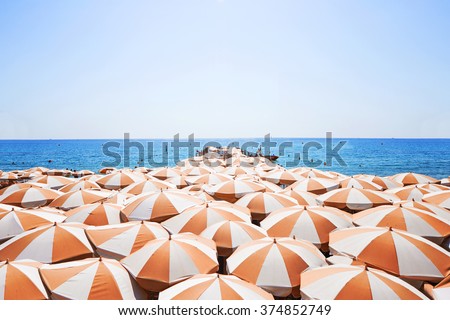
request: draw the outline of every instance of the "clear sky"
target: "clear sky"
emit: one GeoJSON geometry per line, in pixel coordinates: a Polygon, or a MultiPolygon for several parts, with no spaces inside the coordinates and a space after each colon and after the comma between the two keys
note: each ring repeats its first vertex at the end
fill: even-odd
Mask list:
{"type": "Polygon", "coordinates": [[[182,138],[193,132],[198,137],[260,137],[267,133],[280,137],[324,137],[326,131],[332,131],[335,137],[450,137],[450,1],[378,0],[293,1],[231,0],[123,0],[23,1],[0,1],[0,139],[121,138],[126,131],[134,138],[168,138],[179,132],[182,138]]]}

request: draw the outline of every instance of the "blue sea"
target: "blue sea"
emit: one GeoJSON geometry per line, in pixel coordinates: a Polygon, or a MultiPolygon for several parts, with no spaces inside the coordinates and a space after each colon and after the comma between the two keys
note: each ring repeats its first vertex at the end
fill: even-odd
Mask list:
{"type": "MultiPolygon", "coordinates": [[[[349,175],[363,173],[385,176],[403,172],[417,172],[439,178],[449,177],[450,173],[450,139],[356,139],[334,138],[329,143],[323,138],[271,138],[272,144],[277,143],[270,150],[270,154],[279,155],[277,162],[284,167],[311,166],[324,170],[334,171],[349,175]],[[332,153],[334,147],[336,157],[329,157],[332,153]],[[339,150],[339,142],[343,145],[339,150]]],[[[225,146],[233,143],[242,147],[250,145],[249,151],[255,152],[264,138],[255,138],[251,139],[195,139],[195,144],[184,139],[185,147],[173,149],[173,140],[155,139],[142,139],[132,140],[127,143],[122,140],[0,140],[0,170],[7,171],[25,169],[37,166],[51,168],[77,170],[86,169],[97,171],[104,166],[128,167],[145,166],[150,167],[173,166],[177,160],[183,160],[195,154],[195,150],[201,150],[204,145],[211,142],[225,146]]],[[[265,154],[269,153],[267,148],[265,154]]]]}

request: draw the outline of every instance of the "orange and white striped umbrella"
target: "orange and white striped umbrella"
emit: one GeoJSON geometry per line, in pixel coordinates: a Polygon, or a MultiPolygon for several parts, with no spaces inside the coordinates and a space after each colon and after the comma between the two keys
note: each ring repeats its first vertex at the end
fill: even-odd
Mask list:
{"type": "Polygon", "coordinates": [[[100,189],[100,187],[96,182],[87,180],[81,180],[83,181],[79,181],[68,184],[60,188],[59,191],[66,193],[69,192],[85,189],[100,189]]]}
{"type": "Polygon", "coordinates": [[[176,189],[176,186],[174,184],[154,178],[154,180],[147,180],[139,182],[134,183],[124,188],[119,192],[124,193],[126,193],[135,195],[139,195],[143,193],[163,190],[170,189],[176,189]]]}
{"type": "Polygon", "coordinates": [[[80,178],[78,178],[78,181],[92,181],[94,182],[103,177],[104,177],[104,175],[94,174],[95,175],[90,175],[84,176],[80,178]]]}
{"type": "Polygon", "coordinates": [[[214,201],[201,204],[187,209],[180,214],[169,219],[161,223],[163,226],[173,234],[185,232],[191,232],[195,234],[199,234],[208,227],[218,222],[225,221],[236,221],[251,222],[250,211],[246,208],[235,205],[231,205],[218,201],[214,201]]]}
{"type": "Polygon", "coordinates": [[[45,184],[48,187],[52,189],[59,189],[67,185],[71,184],[75,182],[73,179],[61,176],[49,176],[45,175],[43,176],[33,180],[33,182],[45,184]]]}
{"type": "Polygon", "coordinates": [[[17,206],[24,208],[33,208],[48,205],[55,199],[62,195],[64,193],[54,190],[36,187],[30,187],[28,188],[18,190],[6,195],[0,196],[0,203],[7,204],[17,206]]]}
{"type": "Polygon", "coordinates": [[[433,300],[450,300],[450,276],[449,274],[446,278],[439,283],[433,287],[433,285],[428,283],[424,284],[424,292],[430,296],[433,300]]]}
{"type": "Polygon", "coordinates": [[[450,176],[447,178],[445,178],[441,180],[441,185],[448,186],[450,186],[450,176]]]}
{"type": "Polygon", "coordinates": [[[358,174],[360,175],[355,175],[354,177],[359,179],[374,183],[382,187],[383,190],[395,188],[403,187],[403,183],[397,182],[393,180],[388,177],[382,177],[374,175],[358,174]]]}
{"type": "Polygon", "coordinates": [[[387,205],[365,210],[353,215],[353,223],[358,226],[389,227],[405,231],[428,239],[438,244],[442,243],[443,240],[450,235],[450,222],[429,212],[413,208],[406,208],[402,206],[391,206],[387,205]]]}
{"type": "Polygon", "coordinates": [[[369,266],[377,268],[402,278],[435,282],[443,279],[450,271],[450,253],[445,250],[434,243],[422,237],[398,230],[393,230],[388,228],[370,227],[359,227],[339,230],[330,233],[330,240],[329,244],[332,254],[341,254],[352,257],[364,262],[369,266]]]}
{"type": "Polygon", "coordinates": [[[91,175],[94,175],[95,173],[95,172],[88,170],[81,170],[77,171],[73,171],[72,174],[73,177],[79,178],[91,175]]]}
{"type": "Polygon", "coordinates": [[[97,180],[95,182],[103,188],[111,190],[118,190],[137,182],[145,181],[145,178],[141,175],[131,172],[120,171],[118,172],[114,172],[107,175],[97,180]]]}
{"type": "Polygon", "coordinates": [[[161,180],[166,180],[166,179],[178,176],[182,174],[180,169],[175,168],[171,168],[165,167],[163,168],[159,168],[154,170],[149,173],[148,172],[148,176],[160,179],[161,180]]]}
{"type": "Polygon", "coordinates": [[[0,217],[0,242],[2,242],[26,231],[42,226],[47,225],[51,225],[55,222],[62,222],[67,218],[63,215],[54,213],[44,212],[36,210],[12,210],[7,213],[1,214],[0,217]]]}
{"type": "Polygon", "coordinates": [[[433,213],[434,214],[449,221],[450,221],[450,210],[444,208],[436,205],[424,202],[416,201],[403,201],[395,204],[397,205],[401,205],[406,208],[415,208],[433,213]]]}
{"type": "Polygon", "coordinates": [[[109,174],[115,171],[117,171],[117,169],[113,167],[105,167],[101,168],[98,172],[101,174],[109,174]]]}
{"type": "Polygon", "coordinates": [[[375,183],[367,181],[368,180],[361,179],[354,177],[350,177],[340,180],[341,189],[342,188],[351,188],[351,187],[359,189],[365,189],[377,191],[382,191],[383,189],[381,186],[375,183]]]}
{"type": "Polygon", "coordinates": [[[267,215],[276,210],[283,208],[290,207],[298,205],[298,203],[295,199],[283,194],[278,193],[262,192],[254,192],[246,195],[238,200],[235,204],[240,206],[249,208],[252,216],[252,220],[260,221],[264,219],[267,215]]]}
{"type": "Polygon", "coordinates": [[[318,195],[323,194],[329,191],[337,189],[340,186],[339,181],[325,178],[305,178],[305,179],[297,182],[293,184],[286,188],[286,190],[292,190],[297,191],[310,192],[318,195]]]}
{"type": "Polygon", "coordinates": [[[220,172],[223,174],[229,175],[231,176],[235,176],[243,174],[250,175],[255,175],[257,174],[253,167],[247,166],[234,165],[230,167],[229,167],[222,171],[220,172]]]}
{"type": "Polygon", "coordinates": [[[421,184],[417,185],[419,188],[427,190],[431,192],[449,191],[450,189],[450,187],[440,184],[435,184],[429,183],[427,184],[421,184]]]}
{"type": "Polygon", "coordinates": [[[9,261],[8,260],[0,262],[0,300],[48,300],[48,295],[40,277],[38,268],[41,266],[41,263],[30,260],[9,261]]]}
{"type": "Polygon", "coordinates": [[[277,210],[268,215],[260,224],[263,229],[267,230],[268,235],[272,237],[292,237],[309,241],[324,251],[328,251],[329,233],[334,230],[352,227],[352,220],[349,214],[343,211],[330,207],[312,206],[308,207],[304,206],[294,206],[277,210]]]}
{"type": "Polygon", "coordinates": [[[70,170],[62,169],[50,169],[46,171],[45,174],[49,176],[62,176],[69,177],[71,175],[71,171],[70,170]]]}
{"type": "Polygon", "coordinates": [[[429,300],[425,295],[408,283],[396,277],[376,269],[358,266],[334,265],[308,270],[301,274],[301,295],[303,300],[429,300]]]}
{"type": "Polygon", "coordinates": [[[386,190],[385,193],[393,194],[397,196],[400,200],[405,200],[422,201],[423,196],[431,192],[431,191],[428,190],[417,185],[409,185],[407,186],[398,188],[394,188],[386,190]]]}
{"type": "Polygon", "coordinates": [[[262,228],[248,222],[236,221],[221,221],[210,226],[201,232],[200,236],[213,240],[216,244],[218,253],[219,256],[228,257],[241,245],[251,241],[267,237],[267,232],[262,228]]]}
{"type": "Polygon", "coordinates": [[[83,205],[90,204],[106,200],[112,195],[110,192],[106,192],[98,190],[90,189],[83,189],[66,193],[54,199],[49,205],[51,207],[55,207],[64,210],[69,210],[83,205]]]}
{"type": "Polygon", "coordinates": [[[111,259],[106,259],[101,258],[90,258],[82,260],[42,266],[39,271],[46,286],[51,293],[52,300],[136,300],[147,299],[147,294],[137,284],[127,271],[118,261],[111,259]]]}
{"type": "MultiPolygon", "coordinates": [[[[203,202],[214,201],[214,198],[202,190],[197,191],[185,189],[190,187],[186,187],[182,190],[179,190],[186,193],[192,196],[203,201],[203,202]]],[[[192,187],[194,186],[189,186],[192,187]]]]}
{"type": "Polygon", "coordinates": [[[400,173],[395,175],[391,177],[391,179],[397,182],[401,183],[406,186],[409,185],[421,184],[432,183],[436,183],[440,182],[436,179],[432,177],[421,174],[409,172],[410,173],[400,173]]]}
{"type": "Polygon", "coordinates": [[[336,174],[329,172],[323,171],[318,169],[305,167],[298,167],[300,168],[291,169],[291,171],[296,173],[306,178],[319,178],[330,179],[334,179],[338,177],[336,174]]]}
{"type": "Polygon", "coordinates": [[[217,253],[213,241],[190,234],[177,234],[169,237],[169,239],[156,239],[149,242],[140,249],[136,251],[127,257],[121,260],[122,265],[124,266],[144,289],[155,292],[159,292],[179,282],[197,274],[213,273],[218,271],[217,253]]]}
{"type": "Polygon", "coordinates": [[[186,209],[203,203],[203,201],[194,197],[181,192],[167,190],[167,191],[152,192],[133,197],[129,201],[129,202],[122,211],[125,218],[129,220],[146,220],[156,222],[161,222],[180,213],[186,209]]]}
{"type": "Polygon", "coordinates": [[[44,263],[52,263],[83,258],[89,257],[93,257],[93,250],[85,234],[84,230],[86,226],[82,224],[68,223],[63,223],[59,224],[55,223],[51,225],[39,227],[22,233],[0,245],[0,260],[7,260],[32,259],[44,263]]]}
{"type": "Polygon", "coordinates": [[[272,182],[260,179],[256,179],[257,183],[260,184],[265,187],[265,191],[268,192],[278,193],[282,193],[284,189],[279,186],[276,184],[272,183],[272,182]]]}
{"type": "Polygon", "coordinates": [[[199,176],[209,174],[215,171],[213,171],[213,170],[208,167],[204,167],[206,166],[202,167],[196,167],[186,168],[181,170],[182,174],[188,176],[199,176]]]}
{"type": "Polygon", "coordinates": [[[216,199],[221,200],[225,200],[231,202],[236,202],[240,198],[249,193],[265,191],[265,187],[259,183],[245,180],[231,180],[212,186],[205,186],[204,189],[205,191],[216,199]]]}
{"type": "Polygon", "coordinates": [[[280,170],[274,170],[262,175],[262,179],[269,181],[276,184],[283,185],[290,185],[298,181],[303,181],[305,178],[301,176],[301,175],[291,171],[283,169],[278,169],[280,170]]]}
{"type": "Polygon", "coordinates": [[[119,260],[133,253],[141,248],[149,241],[156,239],[169,238],[169,234],[167,230],[162,227],[159,223],[143,221],[132,221],[125,223],[95,227],[88,227],[86,230],[86,234],[88,238],[95,247],[98,254],[104,257],[113,258],[119,260]]]}
{"type": "Polygon", "coordinates": [[[163,291],[159,295],[158,300],[274,300],[273,296],[259,287],[242,280],[235,276],[231,275],[224,275],[215,273],[213,274],[202,274],[196,275],[163,291]]]}
{"type": "Polygon", "coordinates": [[[22,189],[26,189],[31,187],[44,188],[48,188],[45,184],[30,182],[32,183],[16,183],[2,189],[0,189],[0,196],[5,196],[15,191],[22,189]]]}
{"type": "Polygon", "coordinates": [[[299,296],[300,279],[299,275],[303,270],[326,265],[325,257],[322,254],[313,244],[303,240],[297,240],[290,238],[266,238],[251,241],[238,247],[234,253],[227,260],[227,272],[256,285],[276,296],[281,297],[286,297],[292,294],[295,298],[299,296]]]}
{"type": "Polygon", "coordinates": [[[10,172],[3,172],[0,176],[0,181],[4,180],[5,181],[12,181],[17,180],[20,178],[17,175],[17,174],[10,172]]]}
{"type": "Polygon", "coordinates": [[[299,205],[313,206],[317,205],[317,200],[316,202],[317,195],[314,194],[309,192],[295,190],[288,188],[287,189],[281,192],[281,193],[296,199],[299,205]]]}
{"type": "Polygon", "coordinates": [[[164,182],[166,182],[170,183],[174,185],[179,189],[186,187],[189,185],[187,181],[186,180],[187,176],[183,175],[179,175],[179,176],[172,177],[165,180],[164,182]]]}
{"type": "Polygon", "coordinates": [[[322,205],[335,207],[339,209],[359,211],[378,206],[391,204],[400,200],[398,197],[392,194],[387,194],[382,192],[363,189],[351,188],[342,188],[328,192],[318,197],[317,202],[322,205]]]}
{"type": "Polygon", "coordinates": [[[124,208],[120,205],[109,203],[96,203],[92,204],[87,204],[70,210],[65,213],[66,218],[65,222],[77,222],[93,226],[100,226],[104,225],[117,224],[121,222],[121,209],[124,208]]]}
{"type": "Polygon", "coordinates": [[[450,210],[450,191],[439,191],[441,192],[436,192],[430,193],[426,195],[423,197],[423,201],[429,203],[437,205],[445,208],[450,210]]]}
{"type": "Polygon", "coordinates": [[[203,175],[187,177],[186,182],[190,185],[201,185],[206,184],[211,185],[215,185],[219,184],[223,182],[232,180],[231,176],[219,173],[209,173],[203,175]]]}

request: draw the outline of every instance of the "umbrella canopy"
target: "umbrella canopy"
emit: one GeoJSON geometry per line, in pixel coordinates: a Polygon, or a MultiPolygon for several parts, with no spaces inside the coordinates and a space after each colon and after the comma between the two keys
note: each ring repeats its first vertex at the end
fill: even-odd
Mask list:
{"type": "Polygon", "coordinates": [[[299,275],[303,270],[326,265],[325,258],[315,246],[308,242],[303,240],[297,240],[290,238],[266,238],[251,241],[238,247],[234,253],[227,260],[227,272],[244,280],[254,284],[279,297],[286,297],[292,294],[295,298],[299,296],[300,279],[299,275]]]}
{"type": "Polygon", "coordinates": [[[93,250],[85,234],[84,230],[86,226],[82,224],[66,223],[55,223],[51,225],[39,227],[22,233],[0,245],[0,260],[7,260],[32,259],[44,263],[52,263],[89,257],[93,257],[93,250]]]}
{"type": "Polygon", "coordinates": [[[57,198],[63,194],[63,193],[54,190],[36,187],[28,187],[30,188],[20,189],[9,194],[0,197],[0,202],[4,204],[12,205],[17,206],[24,208],[33,208],[47,205],[57,198]]]}
{"type": "Polygon", "coordinates": [[[154,170],[147,174],[149,175],[149,176],[157,178],[161,180],[166,180],[166,179],[178,176],[182,174],[180,170],[176,168],[170,168],[166,167],[164,168],[159,168],[154,170]]]}
{"type": "Polygon", "coordinates": [[[131,198],[129,202],[122,211],[125,220],[145,220],[157,222],[161,222],[180,213],[186,209],[203,203],[203,201],[195,197],[186,194],[182,192],[172,191],[161,191],[157,192],[153,192],[147,193],[131,198]]]}
{"type": "Polygon", "coordinates": [[[260,184],[265,187],[266,192],[281,193],[284,189],[279,186],[278,185],[271,182],[264,180],[260,179],[258,180],[254,180],[259,184],[260,184]]]}
{"type": "Polygon", "coordinates": [[[439,206],[424,202],[416,201],[403,201],[396,204],[397,205],[401,205],[406,208],[416,208],[418,209],[427,211],[437,215],[438,216],[447,220],[450,221],[450,210],[444,208],[439,206]]]}
{"type": "Polygon", "coordinates": [[[160,300],[274,300],[273,296],[257,286],[254,285],[240,279],[232,275],[224,275],[215,273],[213,274],[200,274],[192,277],[161,292],[158,298],[160,300]]]}
{"type": "Polygon", "coordinates": [[[245,180],[231,180],[212,186],[205,186],[204,189],[205,191],[216,199],[229,201],[234,203],[240,198],[249,193],[265,191],[265,187],[259,183],[245,180]]]}
{"type": "Polygon", "coordinates": [[[118,190],[137,182],[145,181],[144,176],[131,172],[119,171],[121,172],[114,172],[107,175],[97,180],[95,182],[103,188],[111,190],[118,190]]]}
{"type": "Polygon", "coordinates": [[[450,176],[447,178],[445,178],[441,180],[441,184],[445,186],[450,186],[450,176]]]}
{"type": "Polygon", "coordinates": [[[295,206],[274,211],[261,222],[261,227],[266,230],[269,236],[274,237],[294,237],[297,239],[303,239],[309,241],[324,251],[328,251],[329,233],[334,230],[352,227],[352,220],[348,213],[337,209],[327,207],[313,206],[308,207],[304,206],[295,206]]]}
{"type": "Polygon", "coordinates": [[[267,237],[267,232],[263,229],[257,226],[247,222],[237,221],[220,221],[206,228],[200,235],[205,238],[213,240],[216,244],[219,256],[228,257],[235,251],[235,249],[241,245],[251,241],[267,237]]]}
{"type": "Polygon", "coordinates": [[[211,168],[202,166],[204,167],[196,167],[186,168],[181,170],[182,174],[188,176],[199,176],[209,174],[213,172],[213,171],[211,168]]]}
{"type": "Polygon", "coordinates": [[[324,205],[353,211],[359,211],[378,206],[391,204],[394,202],[399,201],[398,197],[392,194],[386,194],[381,192],[363,189],[349,188],[342,188],[325,193],[317,198],[317,202],[324,205]]]}
{"type": "Polygon", "coordinates": [[[83,205],[90,204],[102,201],[104,201],[110,197],[112,193],[98,190],[88,189],[79,190],[66,193],[54,199],[49,205],[51,207],[55,207],[64,210],[69,210],[83,205]]]}
{"type": "Polygon", "coordinates": [[[95,172],[88,170],[81,170],[79,171],[73,171],[72,174],[73,177],[77,177],[78,178],[86,176],[93,175],[95,174],[95,172]]]}
{"type": "Polygon", "coordinates": [[[426,202],[440,206],[450,210],[450,191],[439,191],[441,192],[436,192],[430,193],[426,195],[423,197],[423,201],[426,202]]]}
{"type": "Polygon", "coordinates": [[[143,193],[152,192],[169,189],[176,189],[176,186],[174,184],[164,181],[159,180],[155,178],[154,180],[147,180],[139,182],[134,183],[126,187],[119,192],[124,193],[136,195],[139,195],[143,193]]]}
{"type": "Polygon", "coordinates": [[[379,185],[373,182],[366,180],[354,177],[350,177],[340,180],[340,184],[342,188],[351,188],[351,187],[359,189],[367,189],[369,190],[380,191],[384,189],[379,185]]]}
{"type": "Polygon", "coordinates": [[[73,179],[61,176],[49,176],[45,175],[43,176],[33,180],[33,182],[45,184],[48,187],[52,189],[59,189],[65,186],[66,185],[73,184],[75,181],[73,179]]]}
{"type": "Polygon", "coordinates": [[[305,167],[299,167],[301,168],[296,168],[291,170],[291,171],[301,175],[302,176],[306,178],[318,178],[333,179],[338,178],[336,174],[330,172],[326,172],[318,169],[305,167]]]}
{"type": "Polygon", "coordinates": [[[69,170],[63,169],[50,169],[45,172],[46,175],[51,176],[63,176],[68,177],[73,173],[69,170]]]}
{"type": "Polygon", "coordinates": [[[338,181],[326,178],[305,178],[305,179],[297,182],[286,188],[286,190],[292,190],[297,191],[310,192],[318,195],[323,194],[329,191],[339,188],[340,185],[338,181]]]}
{"type": "Polygon", "coordinates": [[[365,210],[353,215],[353,223],[358,226],[389,227],[401,230],[424,237],[436,243],[440,244],[446,237],[450,236],[450,222],[429,212],[413,208],[406,208],[402,206],[391,206],[387,205],[365,210]]]}
{"type": "Polygon", "coordinates": [[[16,183],[2,189],[0,189],[0,196],[5,196],[14,192],[15,191],[22,189],[27,189],[31,187],[43,188],[47,188],[48,187],[44,184],[36,183],[30,182],[32,183],[16,183]]]}
{"type": "Polygon", "coordinates": [[[4,172],[0,174],[0,181],[11,181],[18,180],[19,178],[17,174],[10,172],[4,172]]]}
{"type": "Polygon", "coordinates": [[[428,300],[428,298],[418,290],[406,282],[396,277],[376,269],[357,266],[334,265],[308,270],[301,274],[301,288],[300,288],[302,299],[325,300],[428,300]]]}
{"type": "Polygon", "coordinates": [[[39,275],[38,269],[41,265],[41,263],[30,260],[7,261],[9,260],[0,262],[0,300],[47,300],[48,296],[45,288],[39,275]]]}
{"type": "Polygon", "coordinates": [[[234,165],[230,167],[228,167],[222,171],[220,172],[223,174],[234,176],[245,174],[251,175],[255,175],[257,174],[253,167],[247,166],[234,165]]]}
{"type": "Polygon", "coordinates": [[[303,191],[294,190],[290,188],[286,188],[288,189],[281,192],[281,193],[291,197],[292,198],[293,198],[297,201],[299,205],[313,206],[317,205],[317,200],[316,202],[317,195],[314,194],[309,192],[303,191]]]}
{"type": "Polygon", "coordinates": [[[87,180],[83,180],[81,181],[73,182],[62,187],[58,190],[65,193],[84,189],[100,189],[100,186],[95,182],[87,180]]]}
{"type": "Polygon", "coordinates": [[[409,172],[410,173],[400,173],[395,175],[391,177],[391,179],[397,182],[401,183],[406,186],[409,185],[421,184],[432,183],[436,183],[440,182],[436,179],[432,177],[421,174],[409,172]]]}
{"type": "Polygon", "coordinates": [[[429,240],[403,231],[386,228],[372,227],[359,227],[339,230],[330,233],[330,239],[329,246],[333,254],[343,254],[357,259],[371,266],[403,278],[434,282],[442,280],[450,271],[450,253],[429,240]]]}
{"type": "Polygon", "coordinates": [[[159,223],[143,221],[132,221],[125,223],[95,227],[88,227],[85,232],[88,238],[95,247],[98,254],[104,257],[113,258],[119,260],[133,253],[141,248],[149,241],[162,238],[169,239],[169,234],[159,223]]]}
{"type": "Polygon", "coordinates": [[[179,175],[179,176],[172,177],[165,180],[165,181],[174,185],[179,189],[183,188],[188,186],[188,182],[186,180],[187,176],[183,175],[179,175]]]}
{"type": "Polygon", "coordinates": [[[109,174],[115,171],[117,171],[117,169],[113,167],[105,167],[101,168],[98,172],[101,174],[109,174]]]}
{"type": "Polygon", "coordinates": [[[144,289],[155,292],[159,292],[171,286],[196,274],[213,273],[218,270],[217,252],[215,251],[213,242],[204,238],[199,237],[192,234],[177,234],[169,237],[169,239],[156,239],[149,242],[141,248],[120,261],[124,266],[144,289]]]}
{"type": "Polygon", "coordinates": [[[180,214],[162,222],[162,225],[173,234],[185,232],[190,232],[195,234],[199,234],[208,227],[218,222],[225,221],[236,221],[251,222],[250,211],[246,208],[237,205],[233,205],[218,201],[211,201],[187,209],[180,214]]]}
{"type": "Polygon", "coordinates": [[[450,300],[450,275],[447,276],[447,277],[435,286],[433,288],[433,285],[428,283],[427,282],[424,286],[424,292],[428,294],[432,299],[437,300],[450,300]]]}
{"type": "Polygon", "coordinates": [[[0,215],[0,242],[2,242],[26,231],[42,226],[47,225],[51,225],[55,222],[63,222],[66,218],[64,215],[53,213],[44,212],[36,210],[12,210],[7,213],[0,215]]]}
{"type": "Polygon", "coordinates": [[[383,190],[395,188],[403,187],[403,183],[398,182],[393,180],[388,177],[382,177],[374,175],[358,174],[360,175],[355,175],[354,177],[359,179],[374,183],[382,187],[383,190]]]}
{"type": "Polygon", "coordinates": [[[303,181],[305,178],[299,174],[296,173],[288,170],[283,169],[279,169],[277,170],[273,170],[265,174],[261,175],[262,179],[266,180],[273,183],[280,185],[290,185],[295,182],[299,181],[303,181]]]}
{"type": "Polygon", "coordinates": [[[426,184],[421,184],[417,185],[419,188],[427,190],[431,192],[435,192],[446,191],[450,190],[450,187],[442,184],[435,184],[430,183],[426,184]]]}
{"type": "Polygon", "coordinates": [[[278,193],[262,192],[256,192],[245,195],[234,204],[249,208],[253,220],[260,221],[264,219],[267,215],[276,210],[297,205],[299,204],[295,199],[283,194],[278,193]]]}
{"type": "Polygon", "coordinates": [[[232,180],[232,177],[228,175],[219,173],[208,173],[203,175],[195,176],[190,176],[186,178],[186,182],[190,185],[201,185],[206,184],[214,186],[223,182],[232,180]]]}
{"type": "Polygon", "coordinates": [[[54,300],[66,299],[73,300],[133,300],[144,299],[148,296],[136,283],[126,270],[118,261],[111,259],[106,259],[101,258],[90,258],[82,260],[42,266],[39,271],[46,286],[51,293],[51,298],[54,300]]]}
{"type": "Polygon", "coordinates": [[[387,193],[396,195],[400,200],[406,200],[411,201],[409,200],[418,201],[422,201],[423,196],[431,192],[431,191],[424,188],[420,187],[417,185],[410,185],[405,187],[395,188],[389,189],[385,191],[387,193]]]}
{"type": "Polygon", "coordinates": [[[98,226],[113,224],[117,224],[121,222],[121,218],[120,218],[122,206],[117,204],[109,203],[95,203],[93,204],[87,204],[70,210],[65,213],[65,215],[67,218],[65,222],[76,222],[83,223],[87,225],[98,226]]]}

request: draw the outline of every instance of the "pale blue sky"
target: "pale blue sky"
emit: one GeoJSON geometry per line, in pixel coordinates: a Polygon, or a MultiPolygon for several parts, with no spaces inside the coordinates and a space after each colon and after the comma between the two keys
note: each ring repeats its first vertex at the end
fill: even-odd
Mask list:
{"type": "Polygon", "coordinates": [[[109,0],[39,1],[0,1],[0,139],[75,138],[121,138],[124,132],[130,132],[132,138],[169,137],[179,132],[182,138],[193,132],[197,137],[258,137],[268,133],[280,137],[324,137],[326,131],[332,131],[335,137],[450,137],[450,1],[383,1],[343,0],[327,1],[173,0],[113,1],[109,0]]]}

